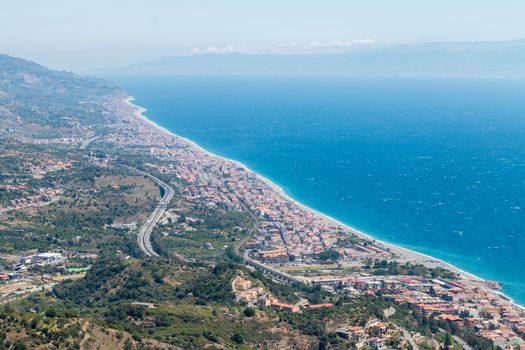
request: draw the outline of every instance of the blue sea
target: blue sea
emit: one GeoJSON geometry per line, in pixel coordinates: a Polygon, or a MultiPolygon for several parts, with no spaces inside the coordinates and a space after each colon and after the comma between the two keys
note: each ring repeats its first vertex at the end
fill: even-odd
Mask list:
{"type": "Polygon", "coordinates": [[[147,108],[146,116],[179,135],[192,139],[210,151],[242,162],[281,186],[290,195],[303,203],[383,240],[443,259],[467,271],[488,279],[503,282],[505,293],[525,305],[525,81],[422,79],[359,79],[319,77],[149,77],[137,78],[111,77],[137,99],[135,103],[147,108]]]}

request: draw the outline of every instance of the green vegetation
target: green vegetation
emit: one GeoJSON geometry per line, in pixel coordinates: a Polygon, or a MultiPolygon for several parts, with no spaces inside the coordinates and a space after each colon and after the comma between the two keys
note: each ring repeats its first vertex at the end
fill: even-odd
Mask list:
{"type": "Polygon", "coordinates": [[[440,267],[432,268],[428,268],[421,264],[409,264],[411,263],[400,264],[396,261],[378,260],[373,261],[369,260],[365,262],[365,268],[372,270],[373,274],[378,275],[399,275],[418,276],[435,278],[456,279],[456,274],[453,272],[440,267]]]}
{"type": "Polygon", "coordinates": [[[298,335],[291,328],[285,327],[272,336],[268,333],[276,321],[272,313],[260,314],[252,308],[245,308],[235,302],[230,283],[244,267],[230,263],[219,263],[212,269],[200,264],[169,263],[163,260],[129,260],[123,261],[109,257],[100,259],[87,274],[85,278],[72,282],[65,282],[55,287],[55,292],[60,300],[55,302],[54,310],[72,309],[101,326],[116,329],[144,340],[151,339],[173,346],[190,349],[200,349],[206,345],[215,344],[233,349],[241,343],[249,347],[255,344],[268,344],[270,348],[276,348],[270,344],[276,341],[287,341],[293,334],[298,335]],[[145,304],[136,304],[137,300],[145,304]]]}
{"type": "Polygon", "coordinates": [[[237,274],[237,268],[234,264],[228,263],[219,263],[210,271],[205,271],[199,274],[186,285],[183,290],[187,294],[191,294],[191,296],[197,299],[195,303],[205,305],[209,302],[230,303],[234,301],[234,295],[231,286],[231,282],[237,274]]]}
{"type": "Polygon", "coordinates": [[[41,344],[51,344],[58,349],[78,349],[83,335],[82,322],[75,317],[79,316],[68,310],[61,310],[59,315],[54,309],[50,309],[43,313],[35,313],[29,314],[19,312],[9,306],[5,306],[0,312],[0,348],[5,349],[26,349],[33,348],[41,344]]]}
{"type": "Polygon", "coordinates": [[[44,251],[55,249],[65,249],[89,252],[122,250],[134,255],[138,254],[133,242],[134,238],[128,233],[110,229],[107,224],[139,222],[147,217],[155,206],[160,194],[158,186],[151,181],[135,174],[120,166],[102,168],[95,165],[93,159],[76,150],[67,150],[55,147],[45,147],[14,143],[2,143],[0,147],[4,151],[0,157],[0,164],[6,170],[0,178],[0,205],[9,206],[12,199],[25,198],[33,195],[41,188],[61,190],[58,200],[36,207],[30,207],[6,212],[2,214],[4,220],[0,223],[0,251],[8,253],[29,251],[34,249],[44,251]],[[72,166],[66,170],[48,171],[37,177],[31,172],[33,168],[46,169],[48,160],[55,163],[68,161],[72,166]],[[9,167],[14,163],[18,167],[9,167]]]}
{"type": "Polygon", "coordinates": [[[100,102],[116,96],[125,97],[124,92],[111,84],[102,80],[81,78],[71,73],[49,70],[35,63],[0,54],[0,107],[3,111],[0,121],[0,129],[9,128],[8,136],[41,138],[61,137],[72,135],[78,125],[90,125],[97,129],[103,129],[103,125],[114,121],[114,116],[100,102]]]}
{"type": "Polygon", "coordinates": [[[340,255],[338,252],[332,249],[329,249],[324,251],[319,254],[318,259],[324,261],[336,261],[338,258],[339,260],[340,255]]]}
{"type": "Polygon", "coordinates": [[[153,236],[155,248],[165,256],[172,254],[180,254],[187,258],[193,258],[198,260],[215,261],[233,257],[231,250],[236,243],[248,234],[248,230],[254,225],[252,217],[245,212],[231,211],[189,203],[179,200],[171,205],[177,209],[172,211],[175,216],[166,223],[158,225],[155,229],[153,236]]]}

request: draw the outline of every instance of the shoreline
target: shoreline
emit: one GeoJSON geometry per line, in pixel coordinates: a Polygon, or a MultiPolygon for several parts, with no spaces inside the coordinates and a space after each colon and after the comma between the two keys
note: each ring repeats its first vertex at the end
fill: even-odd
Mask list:
{"type": "MultiPolygon", "coordinates": [[[[485,279],[461,269],[450,263],[443,260],[396,244],[385,242],[342,222],[339,220],[306,205],[293,198],[284,191],[284,189],[268,178],[254,171],[244,164],[239,161],[222,156],[205,149],[194,141],[179,135],[159,125],[147,117],[143,114],[148,109],[134,104],[134,97],[130,96],[125,98],[124,102],[134,108],[134,116],[156,129],[172,137],[178,138],[186,143],[190,146],[202,152],[211,157],[219,158],[224,161],[233,163],[251,172],[268,186],[286,199],[304,210],[320,216],[324,219],[332,223],[339,225],[358,237],[374,241],[382,245],[401,258],[425,265],[425,263],[435,265],[434,267],[441,267],[453,271],[465,279],[479,283],[485,283],[489,280],[485,279]]],[[[521,305],[516,302],[509,296],[500,291],[491,288],[485,287],[488,290],[505,298],[509,303],[525,312],[525,306],[521,305]]]]}

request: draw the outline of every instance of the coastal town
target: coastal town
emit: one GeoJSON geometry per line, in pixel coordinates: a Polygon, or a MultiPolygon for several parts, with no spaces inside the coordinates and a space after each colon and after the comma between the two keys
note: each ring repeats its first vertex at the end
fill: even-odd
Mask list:
{"type": "MultiPolygon", "coordinates": [[[[172,185],[185,202],[198,204],[224,211],[248,213],[255,223],[240,246],[246,266],[259,271],[281,283],[302,283],[318,287],[331,294],[353,297],[378,295],[397,304],[412,308],[458,329],[473,328],[477,334],[503,349],[525,348],[525,321],[523,309],[499,292],[499,285],[470,275],[443,262],[375,239],[302,205],[286,195],[280,188],[241,164],[209,153],[191,142],[160,128],[142,116],[143,109],[134,106],[129,98],[111,100],[105,107],[116,115],[115,123],[107,125],[107,132],[100,136],[85,127],[79,127],[74,138],[46,139],[45,145],[73,146],[83,152],[92,142],[146,155],[148,160],[144,164],[144,171],[128,167],[133,172],[155,179],[169,190],[172,185]],[[172,180],[169,185],[150,174],[172,180]]],[[[7,301],[44,288],[49,290],[62,279],[82,278],[90,265],[78,257],[81,252],[68,253],[63,250],[48,252],[34,252],[31,256],[17,257],[1,275],[3,300],[7,301]],[[42,271],[51,267],[52,273],[42,271]]],[[[153,213],[141,230],[142,219],[104,223],[104,229],[128,235],[138,234],[141,246],[147,247],[146,255],[159,256],[150,242],[157,223],[161,235],[183,236],[194,229],[187,223],[200,221],[190,217],[180,224],[180,229],[171,231],[161,228],[181,218],[169,205],[172,192],[153,213]]],[[[303,300],[295,304],[282,301],[254,280],[239,277],[231,283],[238,302],[255,307],[266,307],[293,314],[334,307],[331,303],[308,303],[303,300]]],[[[0,214],[55,204],[65,193],[62,187],[46,187],[30,190],[26,181],[2,184],[4,193],[19,193],[0,206],[0,214]]],[[[365,325],[358,326],[350,324],[337,330],[339,337],[360,339],[360,344],[377,348],[393,339],[411,340],[392,324],[378,324],[372,319],[365,325]]],[[[49,173],[72,170],[75,162],[67,158],[57,158],[22,164],[29,179],[42,180],[49,173]]],[[[86,151],[84,156],[89,163],[100,169],[110,169],[119,161],[118,157],[86,151]]],[[[196,262],[195,258],[174,253],[173,257],[184,262],[196,262]]],[[[92,186],[79,190],[84,194],[96,194],[100,190],[92,186]]],[[[205,243],[203,249],[214,250],[212,243],[205,243]]],[[[118,253],[119,259],[129,259],[129,254],[118,253]]],[[[117,191],[119,187],[109,182],[110,188],[117,191]]],[[[32,144],[41,145],[44,141],[37,139],[32,144]]],[[[89,261],[96,259],[96,253],[89,261]]]]}
{"type": "MultiPolygon", "coordinates": [[[[142,147],[154,161],[146,164],[151,170],[178,178],[184,185],[179,189],[185,199],[232,211],[247,210],[257,218],[257,227],[251,235],[245,248],[253,252],[253,257],[274,270],[293,265],[306,267],[320,263],[319,256],[326,251],[335,252],[335,258],[330,263],[349,268],[349,272],[332,276],[328,272],[314,278],[298,275],[294,278],[313,284],[319,284],[327,290],[355,295],[378,293],[400,304],[413,306],[430,316],[449,321],[457,327],[471,326],[477,330],[478,334],[504,349],[525,346],[525,320],[522,309],[498,292],[496,283],[481,280],[434,259],[377,241],[299,204],[288,197],[276,186],[240,164],[208,153],[189,141],[173,135],[149,122],[141,114],[143,110],[134,106],[127,100],[116,107],[122,123],[111,126],[116,131],[105,136],[100,140],[122,147],[142,147]],[[452,278],[432,278],[410,275],[384,275],[367,273],[365,265],[375,261],[395,261],[401,264],[425,265],[429,268],[453,269],[452,278]]],[[[264,293],[256,288],[250,288],[238,298],[251,304],[264,293]]],[[[280,305],[284,309],[293,312],[301,312],[298,306],[280,305]]],[[[281,304],[269,296],[265,302],[281,304]]]]}
{"type": "Polygon", "coordinates": [[[311,1],[26,1],[6,1],[0,13],[2,28],[0,59],[0,350],[525,350],[525,201],[525,1],[498,2],[418,1],[407,2],[311,1]]]}

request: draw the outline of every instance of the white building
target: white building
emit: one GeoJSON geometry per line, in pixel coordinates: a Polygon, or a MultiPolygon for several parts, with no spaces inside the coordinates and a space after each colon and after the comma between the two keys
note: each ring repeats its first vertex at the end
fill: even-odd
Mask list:
{"type": "Polygon", "coordinates": [[[57,264],[65,260],[61,253],[41,253],[39,254],[33,255],[31,258],[31,264],[48,265],[57,264]]]}

